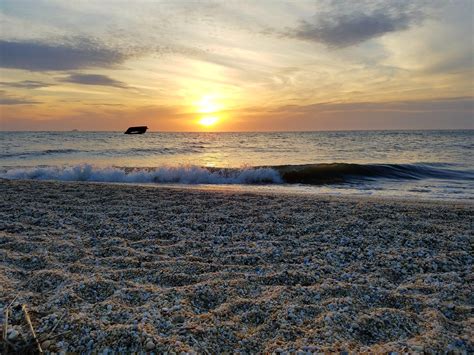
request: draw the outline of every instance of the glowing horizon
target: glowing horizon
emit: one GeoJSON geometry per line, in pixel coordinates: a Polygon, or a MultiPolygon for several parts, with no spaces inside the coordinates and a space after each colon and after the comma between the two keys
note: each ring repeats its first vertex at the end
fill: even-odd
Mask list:
{"type": "Polygon", "coordinates": [[[356,4],[332,1],[232,3],[222,1],[186,2],[137,1],[132,3],[95,1],[72,4],[65,1],[35,2],[5,0],[0,8],[3,25],[0,41],[0,105],[0,130],[121,130],[133,125],[146,125],[153,131],[282,131],[321,130],[474,128],[473,43],[465,36],[473,32],[472,1],[440,2],[416,2],[364,1],[356,4]]]}

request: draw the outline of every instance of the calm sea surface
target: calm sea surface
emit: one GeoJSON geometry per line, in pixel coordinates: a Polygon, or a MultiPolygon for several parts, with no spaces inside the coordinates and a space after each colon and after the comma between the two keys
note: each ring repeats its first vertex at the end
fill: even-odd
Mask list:
{"type": "Polygon", "coordinates": [[[197,184],[231,186],[245,189],[340,194],[369,194],[421,198],[474,200],[474,130],[466,131],[380,131],[257,133],[159,133],[149,132],[143,135],[125,135],[120,132],[0,132],[0,177],[14,179],[36,179],[165,184],[197,184]]]}

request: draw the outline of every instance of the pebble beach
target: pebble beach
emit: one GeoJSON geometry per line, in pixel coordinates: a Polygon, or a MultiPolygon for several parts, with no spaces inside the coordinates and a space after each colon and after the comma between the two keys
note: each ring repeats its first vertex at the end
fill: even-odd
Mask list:
{"type": "Polygon", "coordinates": [[[351,352],[474,352],[473,220],[474,206],[471,202],[419,201],[358,197],[340,197],[211,190],[93,183],[0,180],[0,299],[2,332],[11,346],[21,347],[30,335],[19,308],[26,304],[39,342],[44,352],[104,353],[126,351],[210,353],[351,352]],[[7,307],[10,311],[7,330],[4,324],[7,307]]]}

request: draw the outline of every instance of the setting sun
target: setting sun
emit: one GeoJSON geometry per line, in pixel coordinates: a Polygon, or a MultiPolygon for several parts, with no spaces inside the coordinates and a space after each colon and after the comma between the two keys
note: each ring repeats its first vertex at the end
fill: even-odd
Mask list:
{"type": "Polygon", "coordinates": [[[199,112],[202,113],[210,113],[218,111],[221,108],[219,104],[215,102],[215,100],[213,96],[208,95],[201,98],[202,99],[198,102],[199,112]]]}
{"type": "Polygon", "coordinates": [[[201,97],[201,99],[194,104],[197,106],[197,112],[204,114],[208,114],[200,118],[198,122],[200,126],[209,127],[213,126],[218,123],[219,119],[218,114],[222,107],[221,103],[216,102],[216,95],[206,95],[201,97]]]}
{"type": "Polygon", "coordinates": [[[199,124],[200,124],[207,127],[211,126],[217,123],[218,122],[218,118],[214,116],[205,116],[207,117],[203,117],[199,122],[199,124]]]}

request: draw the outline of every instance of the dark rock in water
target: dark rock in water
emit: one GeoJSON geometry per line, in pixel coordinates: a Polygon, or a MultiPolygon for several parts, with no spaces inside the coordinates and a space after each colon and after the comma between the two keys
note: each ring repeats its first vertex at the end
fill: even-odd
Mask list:
{"type": "Polygon", "coordinates": [[[138,126],[134,127],[130,127],[123,133],[128,134],[141,134],[145,133],[148,128],[147,126],[138,126]]]}

